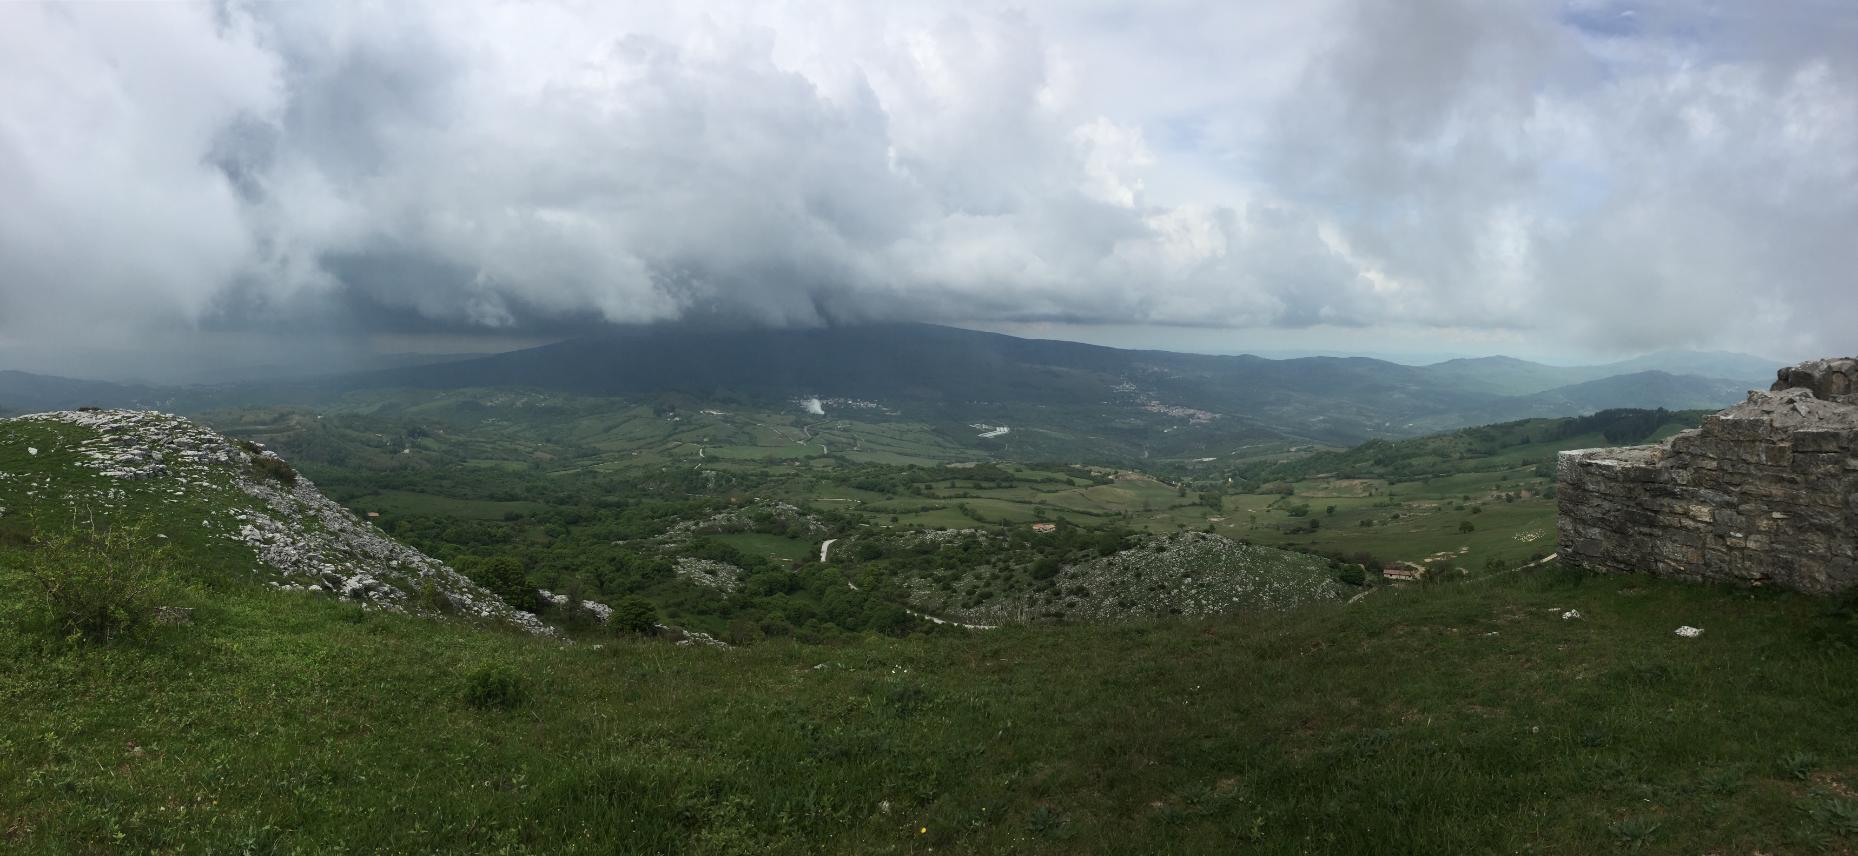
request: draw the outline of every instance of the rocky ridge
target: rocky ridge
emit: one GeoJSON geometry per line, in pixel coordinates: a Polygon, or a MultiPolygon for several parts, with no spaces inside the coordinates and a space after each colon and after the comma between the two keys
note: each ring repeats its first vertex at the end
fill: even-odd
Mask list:
{"type": "Polygon", "coordinates": [[[65,423],[95,432],[74,447],[76,464],[100,475],[104,485],[81,499],[93,500],[106,511],[124,506],[125,490],[139,490],[174,505],[188,498],[211,500],[212,511],[199,524],[203,532],[249,547],[272,586],[285,590],[324,593],[387,611],[422,614],[445,614],[514,625],[537,635],[554,633],[532,613],[517,610],[449,566],[396,541],[323,495],[308,479],[293,475],[287,479],[267,476],[254,465],[260,457],[278,461],[276,454],[252,445],[250,450],[184,418],[154,411],[84,410],[34,414],[14,418],[20,423],[65,423]]]}

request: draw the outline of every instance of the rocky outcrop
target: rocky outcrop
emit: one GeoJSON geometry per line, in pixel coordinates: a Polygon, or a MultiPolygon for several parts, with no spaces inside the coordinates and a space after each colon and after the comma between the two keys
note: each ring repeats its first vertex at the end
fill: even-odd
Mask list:
{"type": "Polygon", "coordinates": [[[534,633],[552,633],[534,614],[513,608],[454,569],[391,538],[322,494],[310,481],[291,472],[287,480],[266,474],[280,471],[253,466],[259,457],[277,461],[275,454],[254,446],[243,447],[182,417],[152,411],[90,410],[45,413],[19,417],[21,421],[70,423],[95,432],[75,448],[78,466],[94,471],[100,480],[96,487],[69,486],[89,494],[69,497],[105,513],[131,505],[127,491],[135,491],[162,507],[207,509],[196,526],[209,534],[242,544],[252,551],[260,572],[276,588],[329,594],[389,611],[445,614],[512,624],[534,633]]]}
{"type": "Polygon", "coordinates": [[[679,557],[675,563],[675,571],[678,576],[697,585],[715,589],[727,594],[735,592],[740,585],[742,574],[742,569],[727,563],[690,557],[679,557]]]}
{"type": "Polygon", "coordinates": [[[1004,593],[973,603],[962,592],[992,586],[993,567],[973,568],[946,589],[927,576],[902,580],[910,595],[910,604],[949,621],[974,622],[970,627],[1050,621],[1118,622],[1146,620],[1174,615],[1200,616],[1242,611],[1286,611],[1314,603],[1339,601],[1345,588],[1334,580],[1327,559],[1238,542],[1218,534],[1187,531],[1145,539],[1141,545],[1063,567],[1051,580],[1051,587],[1004,593]]]}
{"type": "Polygon", "coordinates": [[[1831,594],[1858,586],[1858,358],[1816,360],[1781,370],[1772,391],[1751,393],[1746,401],[1707,418],[1699,429],[1684,432],[1659,445],[1563,452],[1558,463],[1559,540],[1562,559],[1598,571],[1649,573],[1676,578],[1777,585],[1806,592],[1831,594]]]}
{"type": "Polygon", "coordinates": [[[1809,390],[1818,398],[1831,401],[1858,404],[1858,358],[1849,358],[1815,360],[1778,370],[1776,383],[1771,386],[1770,392],[1796,388],[1809,390]]]}

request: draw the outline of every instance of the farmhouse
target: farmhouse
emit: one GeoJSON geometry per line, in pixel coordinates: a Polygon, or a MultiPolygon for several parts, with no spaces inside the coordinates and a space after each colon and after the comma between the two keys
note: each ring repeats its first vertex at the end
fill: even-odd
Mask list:
{"type": "Polygon", "coordinates": [[[1383,567],[1382,576],[1387,579],[1401,581],[1417,581],[1422,579],[1427,571],[1424,567],[1410,562],[1393,562],[1383,567]]]}

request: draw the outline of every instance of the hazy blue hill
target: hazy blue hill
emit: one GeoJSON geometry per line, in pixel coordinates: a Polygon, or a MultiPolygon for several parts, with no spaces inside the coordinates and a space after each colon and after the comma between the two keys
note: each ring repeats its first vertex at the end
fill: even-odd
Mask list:
{"type": "Polygon", "coordinates": [[[1499,395],[1527,395],[1596,378],[1601,370],[1596,367],[1568,367],[1552,366],[1506,356],[1455,359],[1423,367],[1428,376],[1468,388],[1499,395]]]}
{"type": "MultiPolygon", "coordinates": [[[[1446,380],[1468,389],[1509,396],[1525,396],[1593,381],[1648,372],[1659,372],[1671,375],[1721,379],[1753,387],[1765,387],[1772,379],[1774,370],[1781,362],[1743,354],[1728,352],[1664,351],[1610,364],[1579,366],[1555,366],[1504,356],[1454,359],[1423,367],[1424,372],[1435,379],[1446,380]]],[[[1630,406],[1659,406],[1650,400],[1630,406]]]]}
{"type": "Polygon", "coordinates": [[[129,406],[153,400],[156,392],[147,387],[59,377],[0,369],[0,413],[21,413],[91,406],[129,406]]]}
{"type": "MultiPolygon", "coordinates": [[[[356,390],[514,388],[633,398],[677,393],[694,399],[778,404],[802,396],[875,400],[899,406],[957,439],[974,423],[1045,428],[1047,435],[1021,434],[1010,446],[1042,456],[1069,457],[1094,448],[1113,458],[1182,455],[1260,442],[1351,444],[1375,437],[1398,437],[1525,417],[1574,415],[1614,407],[1716,408],[1734,402],[1753,383],[1650,371],[1607,377],[1608,367],[1554,367],[1506,357],[1453,360],[1422,368],[1362,357],[1264,358],[1121,349],[920,324],[885,324],[811,329],[721,329],[674,325],[620,328],[606,334],[489,356],[308,379],[198,387],[147,387],[72,380],[12,372],[0,373],[0,410],[19,412],[79,406],[154,407],[190,413],[233,406],[324,403],[356,390]]],[[[1740,355],[1668,355],[1643,358],[1746,371],[1757,361],[1740,355]]]]}
{"type": "Polygon", "coordinates": [[[1673,374],[1660,371],[1646,371],[1583,382],[1503,401],[1493,407],[1471,411],[1467,414],[1474,423],[1538,416],[1566,416],[1618,408],[1662,408],[1670,410],[1703,409],[1720,409],[1743,399],[1751,386],[1741,381],[1673,374]]]}
{"type": "Polygon", "coordinates": [[[1290,360],[1126,350],[1068,342],[1027,339],[937,326],[904,324],[797,330],[714,331],[675,327],[640,328],[473,360],[350,376],[350,387],[446,388],[520,386],[599,395],[630,395],[668,391],[767,398],[807,395],[934,403],[960,415],[979,405],[1140,408],[1150,406],[1182,407],[1226,414],[1300,435],[1347,440],[1384,433],[1417,416],[1461,409],[1491,401],[1494,396],[1433,379],[1420,369],[1366,358],[1310,358],[1290,360]]]}
{"type": "Polygon", "coordinates": [[[1677,375],[1687,375],[1726,379],[1748,384],[1752,387],[1766,388],[1774,379],[1776,369],[1787,362],[1738,353],[1717,351],[1664,351],[1628,360],[1596,367],[1605,376],[1628,374],[1646,371],[1659,371],[1677,375]]]}

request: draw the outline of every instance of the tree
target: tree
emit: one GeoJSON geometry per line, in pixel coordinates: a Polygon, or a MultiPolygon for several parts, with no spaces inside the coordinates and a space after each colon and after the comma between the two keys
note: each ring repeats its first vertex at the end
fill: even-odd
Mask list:
{"type": "Polygon", "coordinates": [[[535,589],[529,582],[526,570],[518,560],[511,556],[503,555],[481,561],[469,576],[476,582],[496,595],[516,610],[536,611],[538,597],[535,589]]]}
{"type": "Polygon", "coordinates": [[[648,635],[655,632],[658,619],[656,608],[652,602],[637,595],[628,595],[620,598],[613,603],[608,625],[614,633],[625,634],[648,635]]]}
{"type": "Polygon", "coordinates": [[[1472,521],[1466,520],[1461,522],[1459,529],[1459,533],[1470,533],[1476,530],[1472,521]]]}
{"type": "Polygon", "coordinates": [[[565,601],[562,605],[562,615],[563,623],[572,629],[584,629],[595,622],[595,614],[584,606],[588,587],[582,579],[576,577],[569,580],[564,588],[565,601]]]}

